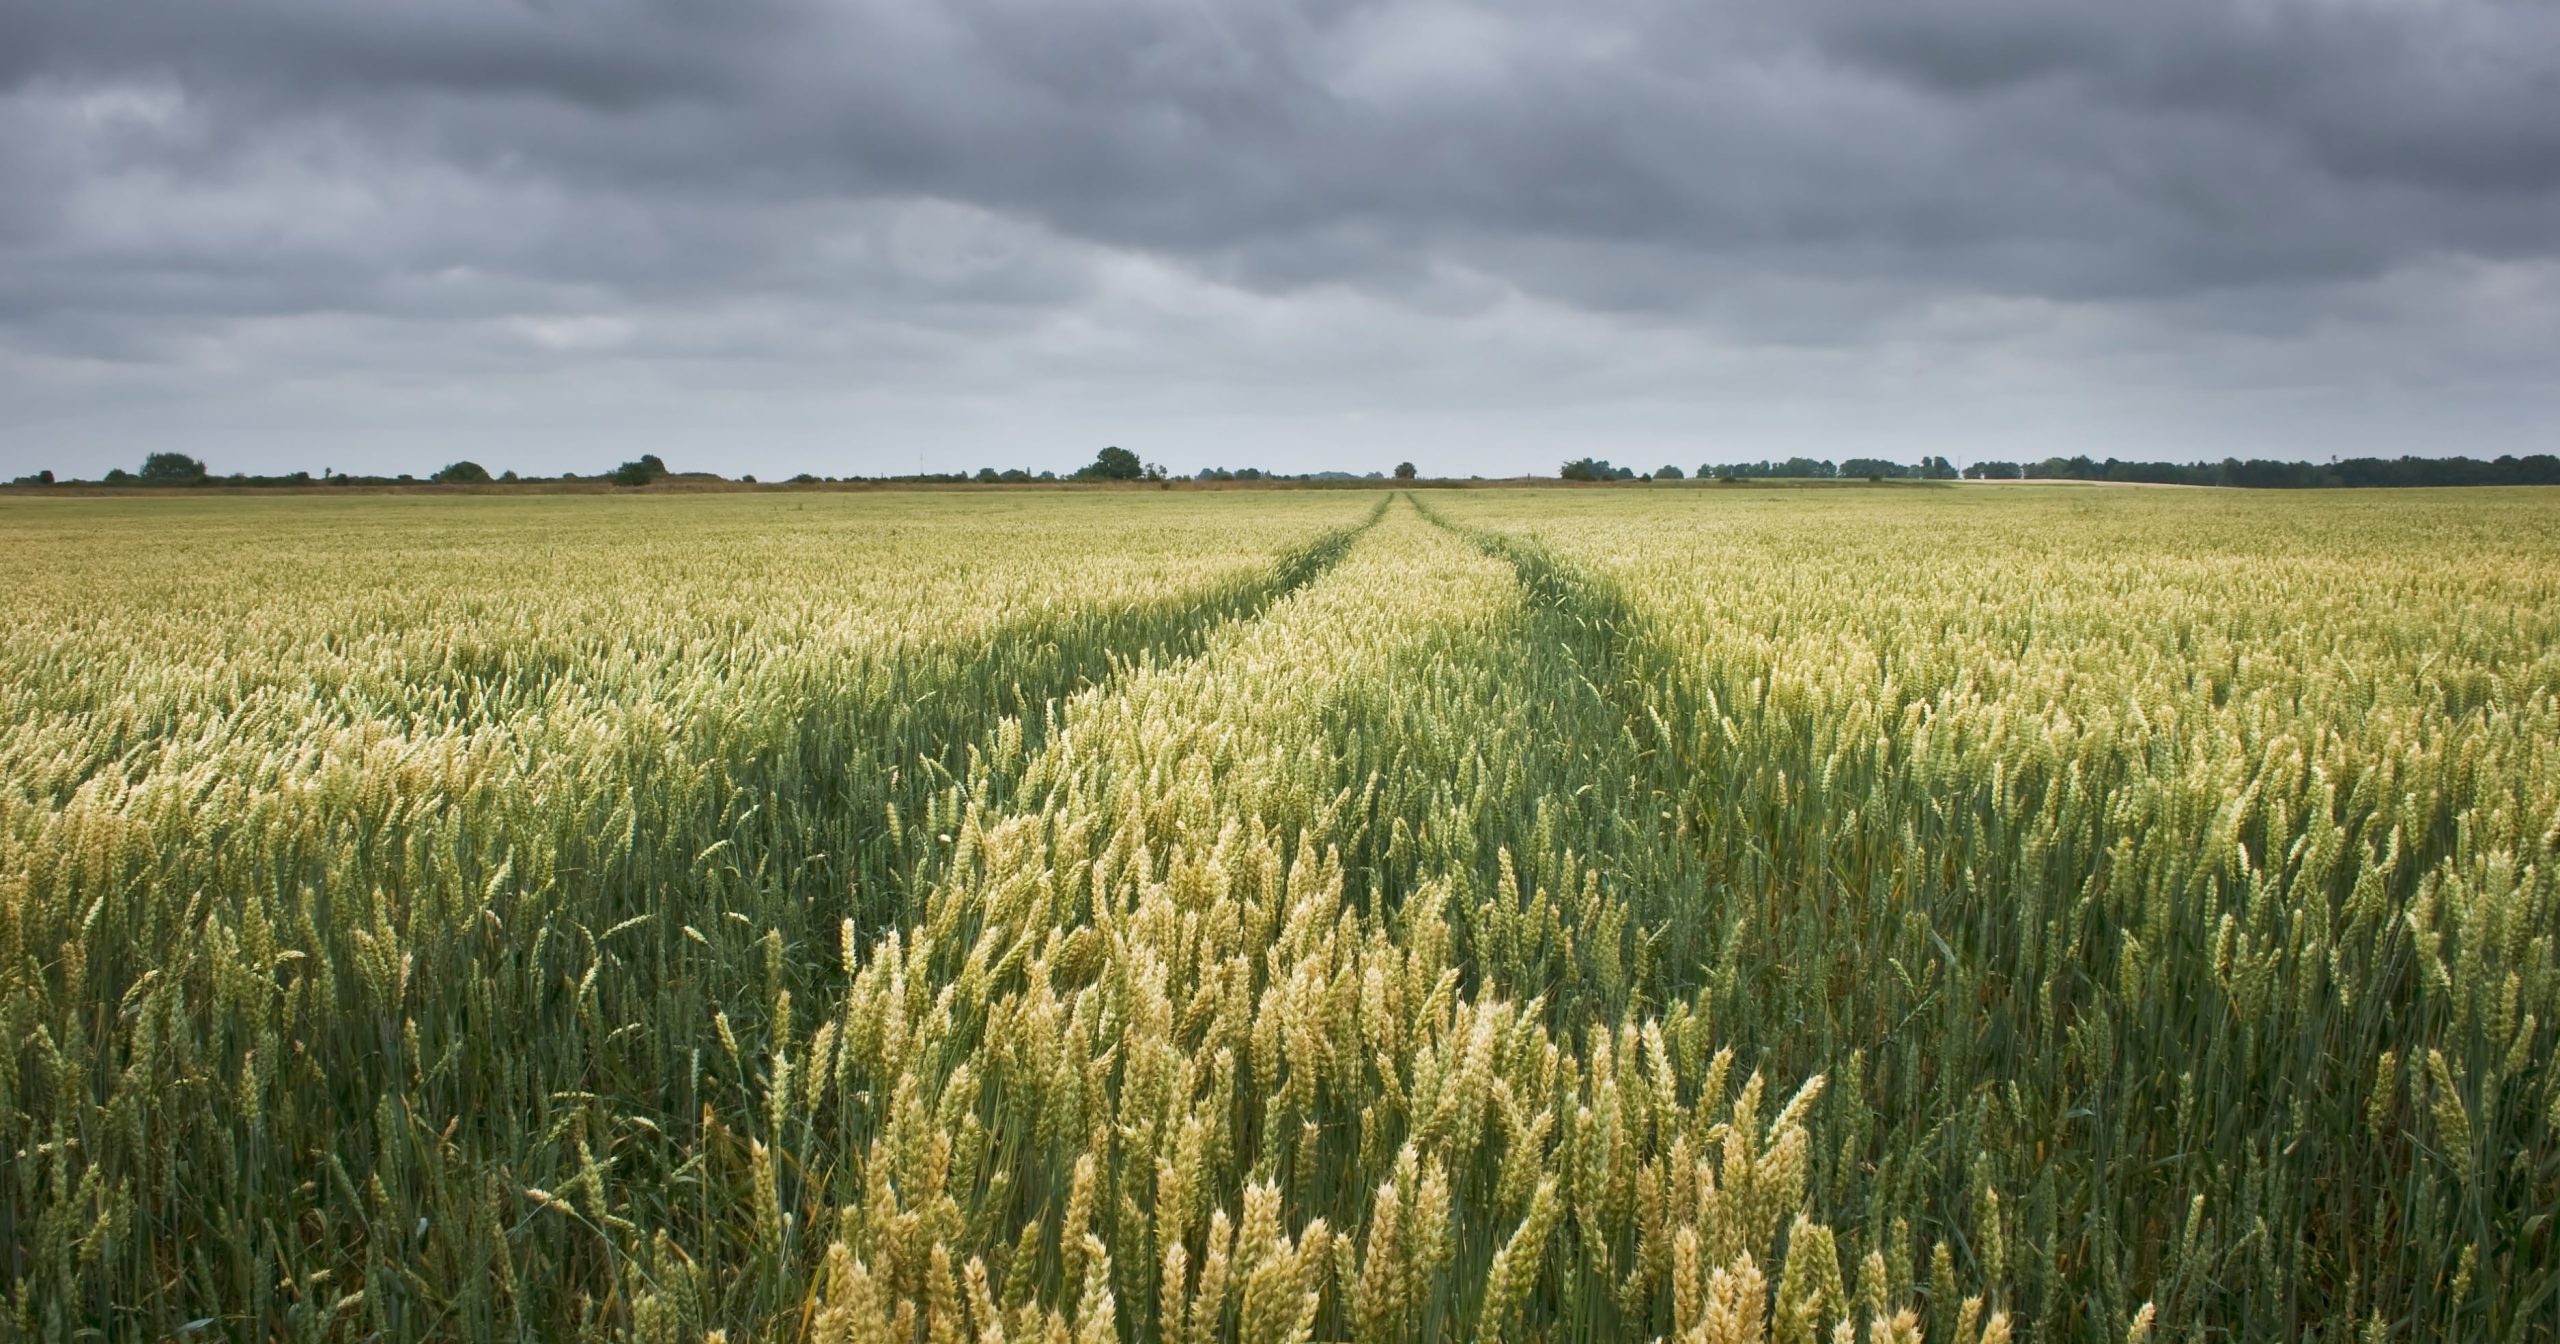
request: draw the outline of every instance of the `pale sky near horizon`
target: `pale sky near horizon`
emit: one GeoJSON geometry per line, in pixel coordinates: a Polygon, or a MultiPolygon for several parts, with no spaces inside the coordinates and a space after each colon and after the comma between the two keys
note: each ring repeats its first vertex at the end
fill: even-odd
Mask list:
{"type": "Polygon", "coordinates": [[[647,451],[676,467],[770,476],[1076,466],[1110,443],[1168,465],[1521,474],[1589,453],[1639,468],[1770,457],[2327,457],[2555,452],[2560,437],[2560,6],[2536,0],[1600,0],[1574,5],[1383,0],[115,0],[0,0],[0,472],[94,476],[167,447],[227,471],[427,472],[458,457],[529,472],[597,471],[647,451]]]}

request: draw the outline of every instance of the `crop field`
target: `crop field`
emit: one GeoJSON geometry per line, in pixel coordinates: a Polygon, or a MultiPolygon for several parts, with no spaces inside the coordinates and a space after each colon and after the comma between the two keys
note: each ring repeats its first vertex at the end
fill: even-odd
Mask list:
{"type": "Polygon", "coordinates": [[[2550,1340],[2560,1322],[2560,491],[2283,494],[2050,487],[1733,489],[0,500],[0,1338],[926,1342],[1473,1341],[2550,1340]]]}

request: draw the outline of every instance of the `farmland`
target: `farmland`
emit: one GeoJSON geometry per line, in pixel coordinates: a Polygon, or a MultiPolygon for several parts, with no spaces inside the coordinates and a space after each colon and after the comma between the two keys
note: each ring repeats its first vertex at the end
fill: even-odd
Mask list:
{"type": "Polygon", "coordinates": [[[912,1341],[1675,1339],[2551,1338],[2560,1281],[2560,500],[2545,490],[2280,495],[2055,487],[1757,490],[0,500],[0,1333],[31,1339],[195,1337],[912,1341]]]}

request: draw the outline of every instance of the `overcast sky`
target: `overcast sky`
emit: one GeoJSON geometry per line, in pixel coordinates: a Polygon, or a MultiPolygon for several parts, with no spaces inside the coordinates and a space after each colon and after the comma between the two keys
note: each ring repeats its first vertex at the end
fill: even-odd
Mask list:
{"type": "Polygon", "coordinates": [[[1589,452],[1640,467],[1787,455],[2176,458],[2550,452],[2560,447],[2560,5],[2546,0],[1609,0],[1476,4],[1365,0],[0,0],[0,471],[93,475],[169,447],[228,470],[426,471],[463,456],[497,469],[594,472],[641,452],[728,474],[1072,466],[1115,443],[1184,472],[1209,464],[1512,474],[1589,452]]]}

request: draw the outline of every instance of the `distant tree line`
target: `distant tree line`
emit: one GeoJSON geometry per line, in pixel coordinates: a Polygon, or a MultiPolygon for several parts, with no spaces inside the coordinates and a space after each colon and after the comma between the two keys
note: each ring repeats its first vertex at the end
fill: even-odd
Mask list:
{"type": "Polygon", "coordinates": [[[2085,456],[2049,459],[2024,467],[2023,476],[2036,479],[2060,479],[2281,489],[2541,485],[2560,484],[2560,455],[2538,454],[2522,456],[2505,455],[2489,460],[2460,457],[2351,458],[2326,464],[2229,458],[2213,463],[2129,462],[2111,458],[2096,462],[2085,456]]]}
{"type": "Polygon", "coordinates": [[[1836,462],[1799,456],[1783,460],[1703,464],[1697,469],[1698,478],[1734,480],[1765,479],[1906,479],[1957,480],[1959,472],[1946,457],[1924,456],[1917,465],[1872,458],[1854,458],[1836,462]]]}
{"type": "MultiPolygon", "coordinates": [[[[2148,462],[2054,456],[2032,464],[1989,459],[1959,467],[1943,456],[1923,456],[1916,465],[1871,457],[1835,461],[1798,456],[1780,460],[1701,464],[1694,473],[1699,480],[1825,479],[1912,480],[2071,480],[2270,489],[2560,485],[2560,455],[2538,454],[2484,460],[2465,457],[2354,458],[2324,463],[2229,459],[2204,463],[2148,462]]],[[[1060,481],[1170,483],[1169,470],[1115,445],[1098,451],[1094,461],[1067,474],[988,466],[976,471],[830,477],[804,473],[790,477],[789,484],[1017,485],[1060,481]]],[[[213,475],[205,463],[184,453],[149,454],[137,470],[111,469],[103,484],[146,486],[376,486],[420,483],[416,477],[298,472],[279,475],[213,475]]],[[[655,454],[644,454],[595,477],[494,474],[474,460],[456,460],[425,478],[427,483],[454,485],[546,484],[586,479],[637,488],[665,482],[725,482],[717,473],[677,473],[655,454]]],[[[1357,483],[1389,480],[1387,473],[1331,471],[1290,474],[1249,467],[1203,467],[1189,479],[1202,482],[1357,483]]],[[[1562,463],[1560,479],[1579,482],[1682,481],[1692,474],[1673,464],[1642,472],[1593,456],[1562,463]]],[[[20,475],[7,483],[18,488],[97,483],[59,480],[50,470],[20,475]]],[[[1414,483],[1420,474],[1412,462],[1399,462],[1391,479],[1414,483]]],[[[737,483],[756,484],[751,474],[737,483]]]]}
{"type": "MultiPolygon", "coordinates": [[[[421,483],[414,475],[349,475],[325,469],[316,477],[306,470],[274,475],[214,475],[203,461],[178,452],[150,453],[138,470],[110,469],[99,482],[61,481],[49,470],[18,476],[7,483],[14,486],[87,485],[271,487],[396,485],[421,483]]],[[[1142,461],[1136,453],[1114,445],[1100,450],[1093,461],[1062,476],[1055,471],[987,466],[974,471],[831,476],[802,473],[789,478],[788,484],[892,484],[993,485],[1076,482],[1168,483],[1172,477],[1162,464],[1142,461]]],[[[568,472],[552,477],[522,476],[512,470],[494,474],[475,460],[456,460],[426,477],[425,483],[452,485],[547,484],[593,480],[620,486],[643,487],[670,481],[722,482],[728,479],[713,473],[677,473],[655,454],[644,454],[591,478],[568,472]]],[[[1192,479],[1202,481],[1343,482],[1387,479],[1384,472],[1355,473],[1336,471],[1290,474],[1254,468],[1203,467],[1192,479]]],[[[1397,463],[1395,480],[1412,481],[1418,475],[1413,463],[1397,463]]],[[[756,484],[756,476],[737,477],[738,484],[756,484]]]]}
{"type": "MultiPolygon", "coordinates": [[[[1560,474],[1561,478],[1570,481],[1653,480],[1686,480],[1686,473],[1677,465],[1665,465],[1640,474],[1633,468],[1616,466],[1604,459],[1587,457],[1563,464],[1560,474]]],[[[1704,475],[1708,469],[1702,467],[1699,474],[1704,475]]]]}
{"type": "MultiPolygon", "coordinates": [[[[1761,479],[1980,480],[2025,479],[2074,480],[2273,489],[2541,485],[2560,484],[2560,456],[2541,454],[2483,460],[2465,457],[2354,458],[2328,463],[2228,459],[2204,463],[2143,462],[2058,456],[2027,464],[1994,459],[1958,467],[1945,457],[1924,456],[1917,465],[1873,458],[1854,458],[1836,462],[1799,456],[1783,460],[1703,464],[1695,474],[1702,479],[1747,480],[1761,479]]],[[[1639,480],[1635,471],[1589,457],[1563,463],[1558,475],[1566,481],[1639,480]]],[[[1649,480],[1683,480],[1678,467],[1664,467],[1640,477],[1649,480]]]]}
{"type": "MultiPolygon", "coordinates": [[[[1698,479],[1832,479],[1865,477],[1875,479],[1956,479],[1958,472],[1945,458],[1925,457],[1917,467],[1878,459],[1857,458],[1837,463],[1800,456],[1778,461],[1701,464],[1695,472],[1698,479]]],[[[1632,468],[1617,466],[1605,459],[1587,457],[1563,463],[1558,476],[1567,481],[1660,480],[1687,480],[1688,474],[1678,465],[1666,465],[1641,474],[1632,468]]]]}

